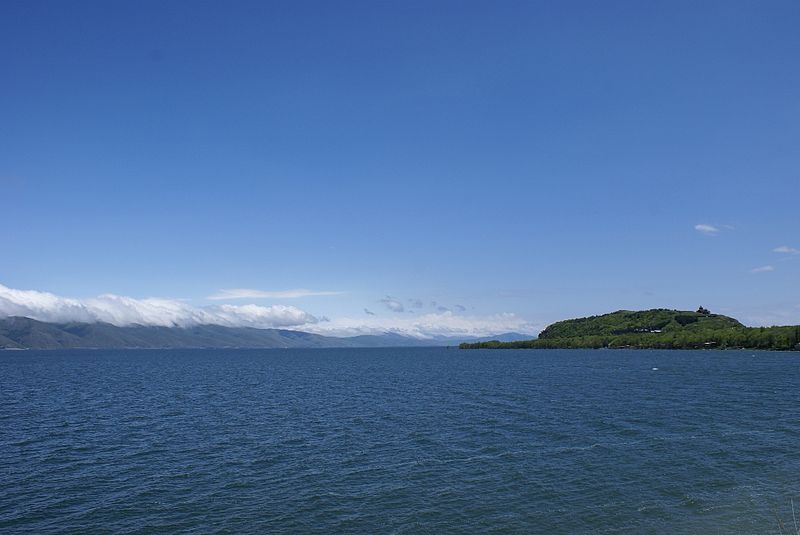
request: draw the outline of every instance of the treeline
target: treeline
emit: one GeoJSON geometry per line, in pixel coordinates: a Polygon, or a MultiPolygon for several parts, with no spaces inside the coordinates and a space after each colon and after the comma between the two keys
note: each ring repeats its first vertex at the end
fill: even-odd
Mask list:
{"type": "Polygon", "coordinates": [[[800,350],[800,326],[784,326],[751,328],[741,327],[698,329],[657,332],[632,332],[564,337],[548,337],[525,341],[507,342],[492,341],[475,343],[464,343],[459,346],[463,349],[566,349],[589,348],[682,349],[727,349],[800,350]]]}

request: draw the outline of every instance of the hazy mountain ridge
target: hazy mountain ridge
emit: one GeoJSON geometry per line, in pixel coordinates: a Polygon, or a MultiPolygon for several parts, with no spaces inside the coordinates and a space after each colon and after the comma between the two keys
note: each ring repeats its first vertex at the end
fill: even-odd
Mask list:
{"type": "Polygon", "coordinates": [[[303,348],[433,346],[457,345],[465,341],[477,342],[488,339],[524,339],[529,337],[516,333],[508,333],[491,337],[439,337],[428,339],[421,339],[394,333],[355,336],[343,338],[282,329],[262,329],[247,327],[228,327],[216,325],[201,325],[185,328],[136,325],[121,327],[106,323],[47,323],[24,317],[10,317],[0,319],[0,349],[55,349],[78,348],[113,349],[136,348],[303,348]]]}

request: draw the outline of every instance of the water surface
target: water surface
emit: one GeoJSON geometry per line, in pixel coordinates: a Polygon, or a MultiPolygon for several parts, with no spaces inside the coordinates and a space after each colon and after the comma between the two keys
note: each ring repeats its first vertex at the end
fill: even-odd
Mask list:
{"type": "Polygon", "coordinates": [[[791,524],[791,499],[800,504],[800,371],[797,353],[670,351],[469,351],[419,348],[405,349],[80,351],[0,352],[0,533],[296,533],[300,532],[419,533],[778,533],[776,515],[791,524]]]}

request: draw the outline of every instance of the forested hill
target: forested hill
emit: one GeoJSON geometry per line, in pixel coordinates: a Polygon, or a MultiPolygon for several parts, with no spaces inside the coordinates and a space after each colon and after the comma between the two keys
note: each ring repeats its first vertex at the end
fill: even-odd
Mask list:
{"type": "Polygon", "coordinates": [[[463,349],[490,348],[634,348],[668,349],[735,348],[789,350],[800,350],[800,326],[791,326],[751,328],[730,317],[713,313],[701,307],[697,312],[662,309],[655,309],[643,311],[619,311],[608,314],[556,322],[541,332],[538,339],[514,342],[503,342],[495,341],[460,344],[463,349]]]}

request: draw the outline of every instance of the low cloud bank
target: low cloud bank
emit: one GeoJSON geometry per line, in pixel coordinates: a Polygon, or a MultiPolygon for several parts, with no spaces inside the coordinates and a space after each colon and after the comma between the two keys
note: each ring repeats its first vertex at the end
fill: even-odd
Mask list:
{"type": "Polygon", "coordinates": [[[352,318],[346,317],[332,319],[328,322],[316,324],[303,329],[315,333],[334,336],[350,336],[370,334],[392,333],[424,339],[453,336],[480,337],[509,332],[516,332],[534,335],[540,331],[542,326],[535,325],[512,313],[505,313],[486,316],[473,316],[457,315],[450,311],[417,316],[405,317],[390,317],[386,318],[374,316],[352,318]]]}
{"type": "Polygon", "coordinates": [[[182,301],[156,298],[137,299],[110,294],[84,300],[62,297],[51,293],[32,290],[17,290],[0,285],[0,317],[23,316],[41,321],[58,323],[73,322],[105,322],[120,326],[137,324],[152,326],[186,327],[202,324],[213,324],[234,327],[253,327],[262,328],[293,327],[316,324],[320,319],[296,307],[283,305],[260,306],[252,304],[197,307],[182,301]]]}
{"type": "Polygon", "coordinates": [[[19,290],[0,285],[0,317],[21,316],[54,323],[83,322],[87,323],[104,322],[119,326],[135,325],[183,327],[205,324],[223,325],[231,327],[286,328],[334,336],[392,333],[424,339],[449,336],[487,336],[506,332],[537,333],[541,328],[513,314],[507,313],[485,316],[468,316],[446,311],[406,317],[394,314],[389,317],[381,317],[366,309],[364,316],[329,319],[313,315],[294,306],[280,305],[263,306],[254,304],[235,305],[227,304],[197,307],[180,300],[156,298],[137,299],[118,295],[106,294],[86,299],[74,299],[34,290],[19,290]]]}

